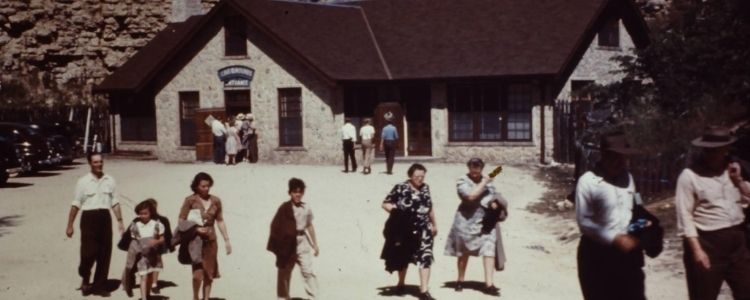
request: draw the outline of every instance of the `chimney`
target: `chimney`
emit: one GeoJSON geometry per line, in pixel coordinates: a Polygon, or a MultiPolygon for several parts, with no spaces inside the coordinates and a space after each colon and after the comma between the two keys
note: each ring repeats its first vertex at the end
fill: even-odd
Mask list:
{"type": "Polygon", "coordinates": [[[171,23],[183,22],[190,17],[195,15],[199,15],[203,14],[203,10],[201,0],[171,0],[171,11],[172,13],[170,21],[171,23]]]}

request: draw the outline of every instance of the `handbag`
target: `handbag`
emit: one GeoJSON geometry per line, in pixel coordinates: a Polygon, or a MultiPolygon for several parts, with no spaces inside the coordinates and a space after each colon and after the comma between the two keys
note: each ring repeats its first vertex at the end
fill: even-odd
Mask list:
{"type": "Polygon", "coordinates": [[[641,247],[649,257],[654,258],[658,256],[663,250],[664,231],[658,218],[652,214],[636,201],[635,196],[633,202],[633,212],[629,228],[629,234],[633,235],[639,239],[641,244],[641,247]],[[650,222],[651,226],[643,226],[644,221],[650,222]],[[631,225],[635,229],[631,232],[631,225]]]}

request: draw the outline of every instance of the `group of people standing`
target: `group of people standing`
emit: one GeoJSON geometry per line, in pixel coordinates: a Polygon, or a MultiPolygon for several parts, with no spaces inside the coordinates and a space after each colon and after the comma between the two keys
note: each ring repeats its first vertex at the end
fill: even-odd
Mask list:
{"type": "Polygon", "coordinates": [[[256,163],[258,160],[258,138],[257,125],[254,117],[252,113],[244,114],[241,113],[236,116],[227,118],[226,122],[224,123],[217,119],[211,120],[211,128],[213,136],[213,157],[214,163],[232,165],[241,162],[245,159],[249,163],[256,163]]]}
{"type": "MultiPolygon", "coordinates": [[[[729,147],[736,139],[727,128],[711,126],[699,137],[692,141],[692,145],[701,150],[697,159],[678,176],[675,199],[678,233],[683,239],[684,260],[689,300],[716,300],[724,281],[728,284],[735,299],[750,299],[750,254],[747,228],[742,227],[746,217],[743,209],[750,204],[750,182],[743,178],[741,166],[729,158],[729,147]]],[[[582,234],[578,250],[578,275],[584,299],[625,299],[630,300],[645,299],[644,253],[653,257],[661,251],[661,237],[654,238],[653,232],[659,233],[659,223],[643,207],[632,176],[627,169],[628,157],[640,152],[630,145],[621,131],[603,135],[600,145],[601,158],[596,167],[579,178],[576,188],[575,197],[578,224],[582,234]]]]}
{"type": "MultiPolygon", "coordinates": [[[[357,136],[359,135],[361,139],[362,158],[363,166],[363,174],[369,174],[372,172],[371,167],[374,157],[376,144],[374,139],[376,134],[376,130],[372,125],[372,120],[369,118],[365,118],[358,134],[356,129],[352,122],[351,118],[346,117],[344,124],[341,129],[341,135],[343,147],[344,159],[344,173],[350,173],[350,160],[351,162],[351,172],[356,173],[358,167],[355,152],[355,146],[358,140],[357,136]]],[[[386,161],[386,174],[392,174],[393,165],[395,161],[396,146],[399,139],[398,132],[391,119],[386,119],[386,125],[382,128],[380,137],[379,150],[385,153],[386,161]]]]}

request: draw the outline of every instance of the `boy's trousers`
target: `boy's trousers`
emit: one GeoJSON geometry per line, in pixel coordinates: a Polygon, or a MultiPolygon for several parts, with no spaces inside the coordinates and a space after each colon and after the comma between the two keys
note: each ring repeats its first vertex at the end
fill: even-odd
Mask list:
{"type": "Polygon", "coordinates": [[[305,289],[308,295],[314,300],[318,294],[318,284],[317,279],[312,269],[313,249],[305,235],[297,236],[297,255],[296,260],[291,260],[285,268],[278,268],[277,281],[277,296],[280,298],[289,299],[290,279],[295,264],[299,265],[302,276],[305,282],[305,289]]]}

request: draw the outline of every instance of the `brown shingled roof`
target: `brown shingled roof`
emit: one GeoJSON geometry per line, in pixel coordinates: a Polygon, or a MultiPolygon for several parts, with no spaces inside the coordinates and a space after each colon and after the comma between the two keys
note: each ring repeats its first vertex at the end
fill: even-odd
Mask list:
{"type": "MultiPolygon", "coordinates": [[[[240,11],[256,26],[269,34],[280,44],[293,52],[306,64],[333,81],[386,80],[527,75],[559,75],[564,73],[575,53],[580,51],[586,36],[593,37],[594,25],[608,4],[616,3],[631,5],[629,0],[376,0],[338,4],[316,4],[282,1],[258,0],[223,0],[207,16],[194,17],[183,23],[170,25],[124,65],[94,89],[99,92],[140,89],[164,64],[191,36],[201,24],[223,6],[240,11]]],[[[628,26],[638,45],[644,45],[645,23],[628,26]]],[[[636,19],[631,16],[625,21],[631,23],[636,19]]]]}

